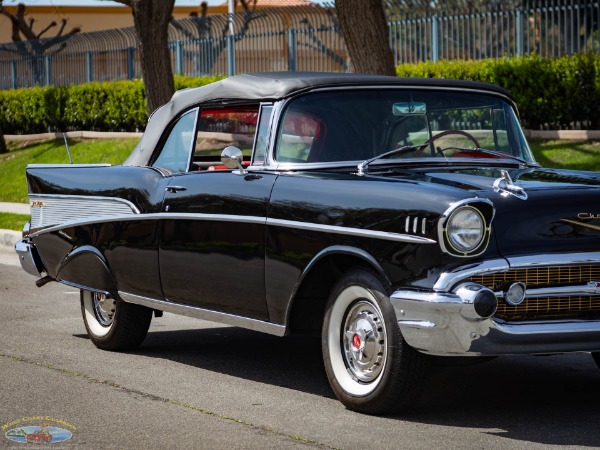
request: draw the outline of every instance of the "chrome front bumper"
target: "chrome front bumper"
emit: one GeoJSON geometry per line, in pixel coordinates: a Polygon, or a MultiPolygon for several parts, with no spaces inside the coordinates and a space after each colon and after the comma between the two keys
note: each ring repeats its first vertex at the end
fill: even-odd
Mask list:
{"type": "Polygon", "coordinates": [[[490,318],[483,318],[476,313],[472,299],[464,289],[451,292],[421,292],[405,290],[396,291],[391,296],[391,301],[396,313],[400,329],[407,343],[421,352],[441,356],[469,356],[515,354],[536,354],[581,351],[600,351],[600,321],[566,321],[507,323],[502,323],[490,318]]]}
{"type": "Polygon", "coordinates": [[[26,239],[21,239],[15,246],[15,250],[19,257],[19,260],[23,269],[28,273],[35,276],[39,277],[41,276],[41,272],[38,268],[34,254],[36,251],[34,246],[26,239]]]}

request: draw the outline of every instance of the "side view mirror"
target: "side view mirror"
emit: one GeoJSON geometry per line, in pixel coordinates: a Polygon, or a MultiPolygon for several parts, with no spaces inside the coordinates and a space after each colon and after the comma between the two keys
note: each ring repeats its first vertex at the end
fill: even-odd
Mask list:
{"type": "Polygon", "coordinates": [[[238,148],[234,146],[229,146],[224,148],[221,154],[221,161],[227,168],[232,169],[239,169],[239,174],[245,174],[247,173],[242,164],[243,160],[243,156],[242,151],[238,148]]]}

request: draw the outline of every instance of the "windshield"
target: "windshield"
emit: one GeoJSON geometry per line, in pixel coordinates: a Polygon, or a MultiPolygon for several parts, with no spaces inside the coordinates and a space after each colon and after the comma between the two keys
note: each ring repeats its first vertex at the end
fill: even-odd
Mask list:
{"type": "Polygon", "coordinates": [[[367,160],[399,148],[407,148],[388,157],[396,159],[407,158],[440,158],[447,160],[458,157],[481,158],[501,158],[503,153],[530,162],[534,160],[520,127],[514,111],[510,104],[501,98],[490,95],[467,92],[432,90],[380,89],[327,92],[310,94],[293,100],[285,110],[276,145],[275,158],[278,162],[309,163],[353,161],[367,160]],[[486,153],[478,149],[492,151],[486,153]]]}

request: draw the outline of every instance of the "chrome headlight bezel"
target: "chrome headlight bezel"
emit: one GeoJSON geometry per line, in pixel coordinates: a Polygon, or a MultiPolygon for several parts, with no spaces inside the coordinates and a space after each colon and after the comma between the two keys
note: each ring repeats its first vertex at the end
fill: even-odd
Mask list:
{"type": "Polygon", "coordinates": [[[443,213],[438,223],[438,234],[440,246],[443,252],[458,257],[464,258],[478,256],[485,252],[489,243],[491,232],[491,225],[495,212],[492,202],[486,199],[468,199],[452,204],[450,208],[443,213]],[[457,225],[457,222],[465,218],[466,213],[472,221],[479,222],[480,225],[471,229],[467,227],[457,225]],[[471,233],[478,228],[479,236],[470,246],[465,239],[457,230],[462,230],[463,235],[471,233]]]}

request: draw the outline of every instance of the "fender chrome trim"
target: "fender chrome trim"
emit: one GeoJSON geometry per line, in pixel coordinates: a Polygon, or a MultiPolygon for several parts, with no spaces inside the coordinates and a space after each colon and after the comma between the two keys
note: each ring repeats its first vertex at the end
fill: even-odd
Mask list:
{"type": "Polygon", "coordinates": [[[88,219],[67,221],[60,224],[37,230],[31,233],[30,237],[72,227],[112,221],[153,220],[190,220],[207,221],[211,220],[225,222],[240,222],[299,229],[309,231],[316,231],[334,234],[338,234],[416,244],[436,244],[436,241],[428,238],[398,233],[339,226],[329,225],[252,216],[220,214],[186,213],[171,213],[167,212],[142,214],[131,212],[133,213],[103,215],[88,219]]]}
{"type": "Polygon", "coordinates": [[[155,299],[119,291],[119,295],[123,301],[140,305],[154,309],[204,320],[235,326],[279,336],[284,336],[286,332],[285,326],[267,322],[256,319],[247,318],[235,315],[177,303],[155,299]]]}

